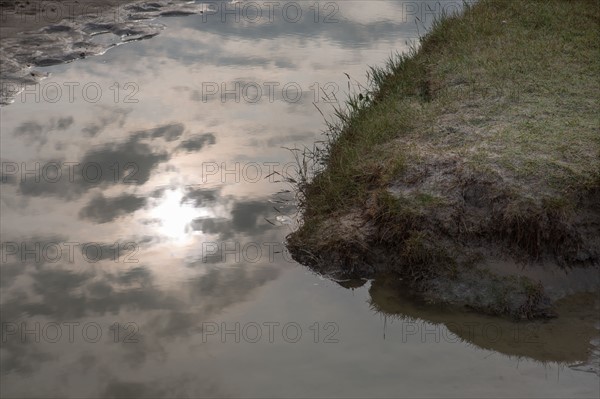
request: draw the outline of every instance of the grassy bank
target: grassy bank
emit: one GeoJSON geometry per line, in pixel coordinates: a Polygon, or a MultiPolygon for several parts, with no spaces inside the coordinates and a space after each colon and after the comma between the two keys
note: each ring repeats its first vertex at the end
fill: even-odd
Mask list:
{"type": "Polygon", "coordinates": [[[326,146],[307,155],[315,167],[323,165],[310,180],[303,180],[298,187],[305,222],[289,239],[289,247],[296,258],[329,275],[372,276],[382,273],[396,273],[422,292],[456,281],[467,282],[472,291],[481,285],[520,295],[509,307],[504,294],[482,307],[474,295],[466,304],[490,313],[532,317],[545,313],[538,304],[548,304],[542,287],[532,281],[496,276],[478,267],[495,258],[531,263],[552,262],[564,267],[599,266],[600,252],[600,120],[598,115],[600,86],[599,7],[596,0],[558,0],[540,1],[482,0],[459,15],[441,19],[422,40],[418,50],[391,59],[385,67],[370,70],[371,90],[349,99],[347,109],[338,111],[338,121],[330,125],[326,146]]]}

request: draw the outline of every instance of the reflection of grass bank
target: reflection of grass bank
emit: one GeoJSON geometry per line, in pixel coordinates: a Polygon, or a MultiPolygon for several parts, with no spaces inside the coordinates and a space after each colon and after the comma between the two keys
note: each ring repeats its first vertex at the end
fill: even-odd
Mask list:
{"type": "Polygon", "coordinates": [[[550,261],[566,266],[598,265],[600,252],[600,136],[598,112],[599,72],[598,8],[596,2],[482,0],[459,17],[450,17],[436,24],[424,39],[418,52],[391,60],[385,68],[372,70],[373,91],[349,100],[348,111],[339,113],[339,123],[331,128],[331,140],[316,161],[326,166],[310,183],[300,185],[305,224],[288,239],[291,251],[324,272],[346,275],[372,276],[380,272],[395,272],[427,291],[433,281],[465,282],[474,295],[436,296],[441,300],[464,300],[471,306],[490,313],[532,317],[546,314],[543,288],[528,280],[493,277],[473,268],[489,258],[509,256],[517,260],[550,261]],[[479,306],[477,277],[498,286],[497,303],[479,306]],[[506,305],[504,292],[519,291],[522,302],[506,305]]]}
{"type": "Polygon", "coordinates": [[[541,320],[514,323],[509,320],[468,312],[452,306],[433,306],[411,299],[402,284],[395,279],[378,278],[372,282],[369,292],[373,309],[395,319],[399,319],[402,324],[403,339],[409,338],[427,340],[437,342],[444,340],[448,342],[464,341],[485,349],[493,350],[510,356],[531,358],[543,362],[576,363],[590,360],[591,341],[599,335],[596,325],[598,319],[598,297],[590,293],[571,296],[557,302],[556,307],[559,318],[551,320],[541,320]],[[444,326],[453,336],[445,332],[443,328],[425,328],[420,321],[444,326]]]}

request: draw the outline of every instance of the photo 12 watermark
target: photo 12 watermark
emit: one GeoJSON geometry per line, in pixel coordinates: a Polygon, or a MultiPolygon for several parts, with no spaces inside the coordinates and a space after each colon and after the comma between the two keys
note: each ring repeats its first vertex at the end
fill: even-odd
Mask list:
{"type": "Polygon", "coordinates": [[[110,182],[117,184],[130,184],[137,185],[139,182],[136,176],[140,169],[136,162],[116,162],[108,164],[102,164],[98,162],[56,162],[52,161],[48,162],[19,162],[4,161],[0,163],[0,181],[3,183],[48,183],[52,184],[61,183],[77,183],[98,184],[110,182]]]}
{"type": "Polygon", "coordinates": [[[107,324],[102,324],[95,322],[69,322],[65,321],[59,322],[43,322],[24,321],[20,322],[1,322],[1,342],[4,344],[9,342],[32,343],[48,343],[52,344],[63,343],[82,343],[93,344],[101,342],[103,337],[105,342],[119,343],[123,343],[127,344],[140,342],[139,329],[138,325],[134,322],[114,322],[107,324]]]}
{"type": "Polygon", "coordinates": [[[464,0],[443,0],[439,1],[398,1],[397,4],[401,10],[400,14],[401,16],[400,21],[404,23],[414,22],[418,22],[422,24],[430,24],[444,16],[448,17],[460,14],[464,8],[466,1],[464,0]]]}
{"type": "Polygon", "coordinates": [[[304,324],[292,321],[286,322],[263,321],[259,322],[254,321],[248,322],[210,322],[203,322],[201,326],[201,335],[202,343],[214,342],[223,343],[252,343],[250,344],[260,343],[273,344],[278,343],[295,344],[301,342],[307,342],[318,344],[335,344],[340,342],[340,330],[339,325],[335,322],[315,322],[308,324],[304,324]]]}
{"type": "Polygon", "coordinates": [[[55,24],[65,20],[73,20],[79,15],[86,15],[92,18],[102,18],[108,22],[123,22],[121,4],[116,3],[110,4],[103,4],[99,1],[89,2],[74,0],[59,1],[43,0],[17,0],[4,2],[0,6],[0,22],[7,22],[10,17],[20,23],[38,23],[55,24]]]}
{"type": "Polygon", "coordinates": [[[401,343],[407,343],[413,340],[423,343],[438,343],[442,342],[451,343],[457,343],[465,341],[484,341],[488,343],[495,343],[501,341],[507,341],[516,344],[528,344],[541,343],[539,336],[540,325],[536,324],[523,324],[515,323],[511,325],[507,323],[484,322],[449,322],[441,324],[432,324],[424,322],[416,322],[402,321],[400,328],[401,343]]]}
{"type": "MultiPolygon", "coordinates": [[[[208,241],[201,244],[201,254],[200,258],[202,263],[211,264],[221,263],[234,264],[278,263],[283,261],[291,264],[295,263],[285,244],[281,242],[250,242],[228,241],[208,241]]],[[[199,229],[202,229],[202,218],[195,223],[199,229]]]]}
{"type": "Polygon", "coordinates": [[[298,176],[298,163],[294,162],[286,162],[265,161],[261,162],[203,162],[200,167],[201,177],[201,182],[204,184],[211,182],[217,182],[225,184],[240,183],[258,183],[264,181],[271,183],[276,183],[298,176]]]}
{"type": "Polygon", "coordinates": [[[328,1],[319,2],[317,1],[232,1],[208,1],[203,3],[208,7],[202,12],[202,22],[207,23],[211,22],[256,24],[261,23],[298,23],[302,21],[309,21],[318,24],[340,23],[340,6],[338,2],[328,1]]]}
{"type": "Polygon", "coordinates": [[[27,103],[57,103],[61,101],[65,101],[71,104],[76,102],[97,103],[104,99],[115,103],[130,104],[135,104],[139,103],[138,95],[140,91],[139,85],[134,82],[112,82],[109,84],[103,84],[95,81],[85,82],[64,82],[60,83],[52,81],[47,82],[43,82],[32,84],[24,84],[12,82],[4,82],[0,83],[0,93],[3,98],[13,98],[14,102],[27,103]]]}
{"type": "Polygon", "coordinates": [[[306,85],[293,81],[245,81],[215,82],[199,82],[199,90],[195,90],[192,95],[192,99],[204,103],[215,102],[256,104],[266,102],[270,103],[281,102],[291,104],[295,104],[307,101],[318,103],[337,104],[340,91],[339,83],[331,82],[313,82],[306,85]]]}
{"type": "Polygon", "coordinates": [[[139,263],[139,259],[137,258],[140,248],[136,242],[115,242],[112,244],[89,242],[82,243],[78,242],[58,242],[46,241],[42,242],[28,241],[4,241],[0,243],[0,258],[3,263],[15,262],[16,263],[59,263],[72,264],[81,262],[88,263],[96,263],[103,260],[116,263],[131,264],[135,264],[139,263]]]}

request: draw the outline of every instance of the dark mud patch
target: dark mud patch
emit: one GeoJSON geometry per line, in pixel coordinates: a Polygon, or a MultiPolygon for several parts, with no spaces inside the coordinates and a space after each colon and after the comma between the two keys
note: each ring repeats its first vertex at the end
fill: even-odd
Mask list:
{"type": "Polygon", "coordinates": [[[166,26],[152,21],[159,17],[182,16],[204,13],[210,9],[210,5],[183,1],[156,1],[125,4],[117,2],[108,2],[104,4],[100,2],[82,2],[81,7],[88,5],[90,12],[84,13],[71,3],[50,2],[61,9],[54,11],[52,21],[45,16],[45,10],[35,2],[15,2],[2,4],[2,17],[26,27],[17,34],[4,35],[0,43],[0,105],[9,105],[26,86],[37,84],[45,75],[35,70],[36,67],[45,67],[65,63],[95,55],[101,55],[109,49],[123,43],[151,38],[159,34],[166,26]],[[95,40],[96,36],[111,34],[106,40],[95,40]],[[45,21],[47,26],[38,27],[45,21]]]}

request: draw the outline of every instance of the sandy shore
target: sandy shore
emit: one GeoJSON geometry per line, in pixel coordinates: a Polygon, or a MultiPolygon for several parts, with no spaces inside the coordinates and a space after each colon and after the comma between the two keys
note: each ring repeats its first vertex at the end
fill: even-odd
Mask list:
{"type": "Polygon", "coordinates": [[[39,0],[31,0],[27,1],[19,0],[0,0],[0,38],[4,39],[12,37],[21,32],[36,30],[45,26],[56,24],[65,19],[72,19],[81,15],[92,15],[118,18],[118,8],[126,4],[136,2],[133,0],[55,0],[51,1],[39,0]]]}

